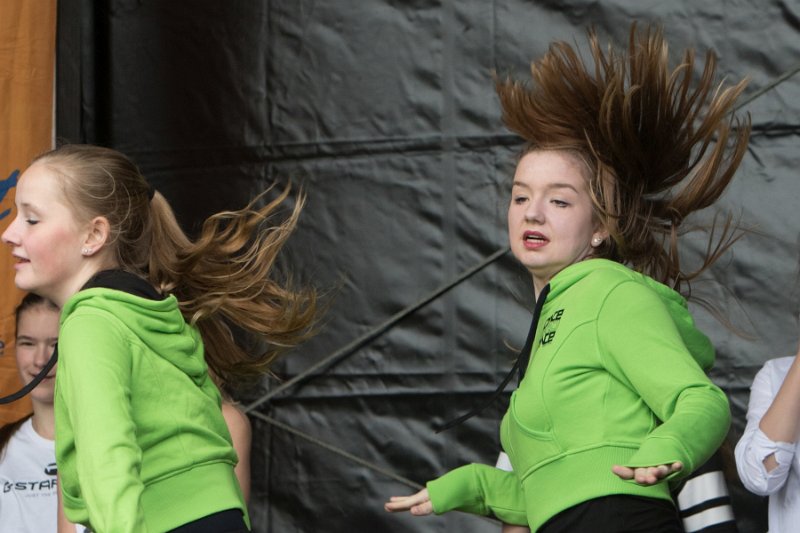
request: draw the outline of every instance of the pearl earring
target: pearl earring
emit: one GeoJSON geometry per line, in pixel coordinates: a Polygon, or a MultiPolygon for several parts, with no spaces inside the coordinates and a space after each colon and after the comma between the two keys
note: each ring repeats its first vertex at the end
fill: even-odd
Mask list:
{"type": "Polygon", "coordinates": [[[87,256],[91,254],[92,250],[89,248],[83,248],[81,251],[81,253],[85,256],[87,256]]]}
{"type": "Polygon", "coordinates": [[[602,243],[602,239],[598,237],[596,237],[592,239],[592,243],[594,246],[598,246],[602,243]]]}

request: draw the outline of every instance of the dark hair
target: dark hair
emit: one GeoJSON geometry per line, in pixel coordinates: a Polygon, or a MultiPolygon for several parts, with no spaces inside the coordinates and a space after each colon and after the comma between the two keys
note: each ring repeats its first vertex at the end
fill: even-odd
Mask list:
{"type": "Polygon", "coordinates": [[[15,309],[15,336],[16,336],[20,320],[22,313],[34,307],[43,306],[53,311],[60,312],[59,307],[50,300],[33,293],[27,293],[23,298],[19,305],[15,309]]]}
{"type": "Polygon", "coordinates": [[[747,149],[750,129],[749,116],[744,122],[733,116],[734,104],[746,86],[746,79],[731,87],[714,81],[716,58],[709,50],[699,82],[693,88],[694,50],[686,50],[679,65],[670,69],[668,47],[660,27],[649,27],[639,32],[633,23],[626,49],[602,48],[593,29],[587,33],[593,65],[585,65],[580,54],[564,41],[552,44],[545,56],[531,65],[532,83],[497,79],[497,88],[506,125],[525,139],[528,150],[562,150],[576,154],[588,166],[589,188],[597,218],[611,236],[596,250],[595,255],[630,265],[631,267],[679,290],[682,282],[689,282],[712,264],[740,236],[729,216],[720,235],[710,228],[709,244],[701,269],[687,274],[680,266],[677,243],[686,216],[714,204],[730,182],[747,149]]]}

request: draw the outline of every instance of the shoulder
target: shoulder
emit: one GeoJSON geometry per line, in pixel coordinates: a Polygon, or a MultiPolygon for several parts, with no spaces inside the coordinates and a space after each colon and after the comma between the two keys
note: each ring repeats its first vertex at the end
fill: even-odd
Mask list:
{"type": "Polygon", "coordinates": [[[603,271],[593,278],[593,282],[596,286],[594,293],[599,300],[600,305],[607,311],[609,305],[620,311],[664,306],[666,302],[663,294],[645,277],[632,271],[628,273],[616,271],[603,271]]]}
{"type": "Polygon", "coordinates": [[[637,297],[661,299],[658,292],[663,291],[669,292],[671,289],[625,266],[615,262],[606,260],[595,260],[596,264],[581,281],[581,285],[590,288],[593,293],[600,298],[612,295],[625,298],[637,297]]]}
{"type": "Polygon", "coordinates": [[[640,309],[648,309],[663,303],[659,295],[644,276],[618,263],[603,259],[590,259],[569,267],[557,275],[548,300],[553,302],[558,301],[561,306],[569,307],[572,315],[583,320],[596,320],[603,315],[610,320],[616,321],[632,314],[636,315],[640,309]]]}
{"type": "Polygon", "coordinates": [[[551,292],[549,298],[559,298],[564,297],[568,299],[578,298],[583,306],[593,307],[601,303],[610,294],[623,285],[635,285],[642,276],[620,264],[606,259],[589,259],[570,266],[555,276],[551,282],[551,292]]]}
{"type": "Polygon", "coordinates": [[[786,356],[788,357],[783,357],[771,359],[765,362],[761,370],[763,370],[775,373],[779,373],[784,376],[788,371],[795,359],[795,356],[786,356]]]}
{"type": "Polygon", "coordinates": [[[118,320],[114,312],[114,306],[113,301],[109,306],[109,302],[103,296],[103,292],[107,289],[90,289],[78,293],[69,300],[68,300],[63,309],[61,317],[61,325],[63,327],[80,322],[117,322],[118,320]]]}
{"type": "Polygon", "coordinates": [[[795,359],[795,356],[789,356],[767,360],[757,374],[757,378],[761,380],[766,380],[773,383],[782,383],[784,379],[795,359]]]}
{"type": "Polygon", "coordinates": [[[123,336],[127,328],[125,324],[112,310],[87,304],[79,304],[65,311],[62,315],[59,333],[59,353],[61,354],[67,349],[74,344],[87,348],[101,339],[117,338],[123,336]],[[91,338],[93,343],[87,342],[91,338]]]}

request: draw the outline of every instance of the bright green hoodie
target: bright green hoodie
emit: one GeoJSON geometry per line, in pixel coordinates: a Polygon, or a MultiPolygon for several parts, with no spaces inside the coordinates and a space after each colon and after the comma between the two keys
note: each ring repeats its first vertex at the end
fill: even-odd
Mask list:
{"type": "Polygon", "coordinates": [[[234,472],[237,459],[220,407],[221,395],[208,375],[200,333],[184,321],[174,297],[153,300],[106,288],[91,288],[80,291],[66,302],[61,319],[55,405],[56,423],[56,452],[65,512],[71,521],[89,525],[96,532],[163,532],[218,511],[238,508],[247,513],[234,472]]]}
{"type": "Polygon", "coordinates": [[[669,479],[683,477],[704,463],[720,445],[728,430],[730,414],[726,396],[704,374],[713,365],[714,351],[707,337],[695,328],[684,299],[675,291],[617,263],[595,258],[566,267],[551,280],[549,293],[543,306],[526,375],[511,398],[510,405],[501,425],[501,441],[515,471],[506,472],[484,465],[468,465],[427,484],[436,514],[456,509],[483,515],[493,514],[507,523],[529,525],[533,531],[561,511],[588,500],[616,493],[670,500],[669,486],[665,481],[649,487],[622,480],[612,473],[612,465],[652,466],[682,461],[684,469],[669,479]]]}

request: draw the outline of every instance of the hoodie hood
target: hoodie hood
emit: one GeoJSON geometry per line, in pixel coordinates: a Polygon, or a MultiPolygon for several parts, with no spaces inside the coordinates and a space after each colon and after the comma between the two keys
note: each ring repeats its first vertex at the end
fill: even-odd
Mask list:
{"type": "Polygon", "coordinates": [[[632,270],[616,262],[604,259],[588,259],[569,266],[554,276],[550,282],[550,292],[547,299],[553,301],[560,294],[585,278],[603,273],[611,274],[616,280],[622,278],[628,281],[633,281],[646,286],[658,295],[668,311],[688,350],[702,369],[707,372],[713,365],[715,357],[713,346],[707,336],[696,327],[688,308],[686,299],[673,289],[647,276],[632,270]]]}
{"type": "Polygon", "coordinates": [[[207,367],[205,362],[203,344],[198,330],[186,323],[179,308],[177,299],[172,295],[158,299],[151,298],[152,294],[141,295],[133,294],[118,289],[99,286],[91,287],[91,281],[86,288],[73,295],[65,304],[61,317],[61,325],[78,309],[82,311],[96,311],[113,315],[129,329],[132,335],[136,337],[150,350],[169,362],[191,378],[196,385],[201,386],[208,378],[207,367]]]}

